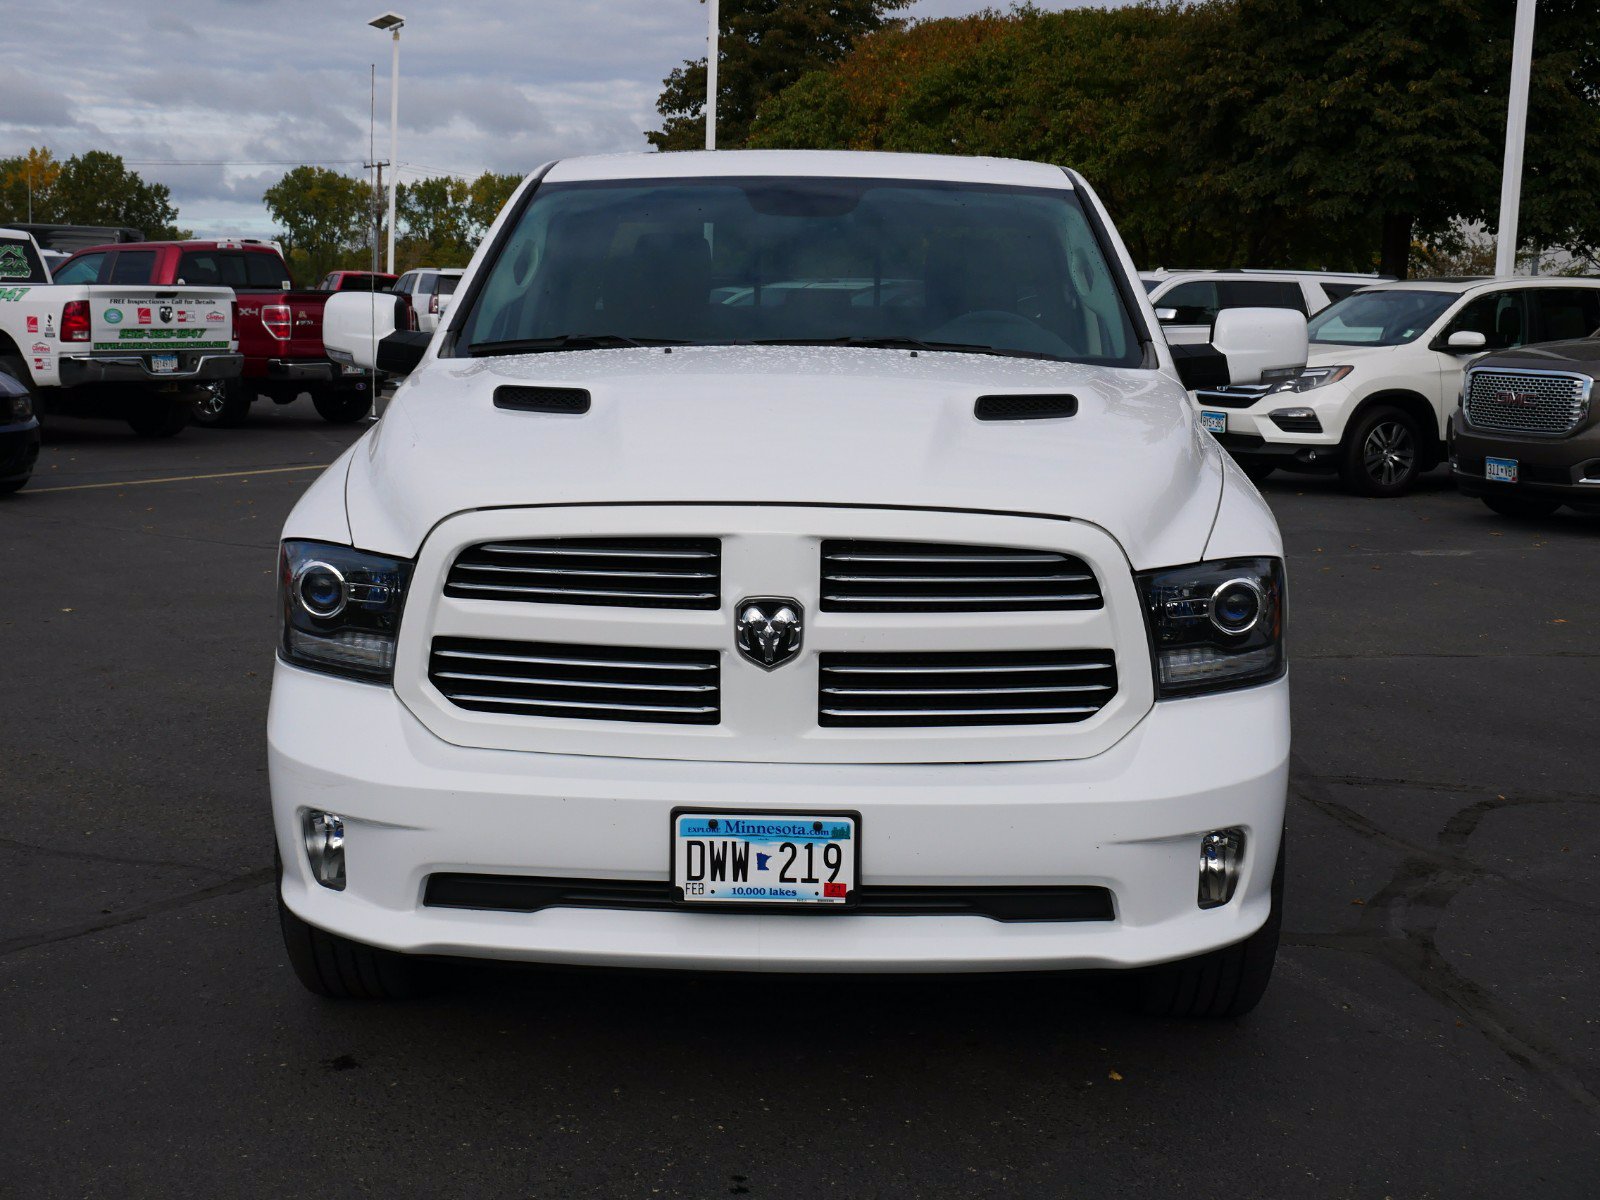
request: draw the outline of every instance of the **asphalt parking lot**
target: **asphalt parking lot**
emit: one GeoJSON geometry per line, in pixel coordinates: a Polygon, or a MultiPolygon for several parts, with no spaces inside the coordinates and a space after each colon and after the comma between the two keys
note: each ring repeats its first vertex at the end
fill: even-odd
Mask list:
{"type": "Polygon", "coordinates": [[[1263,1007],[1237,1024],[1154,1023],[1123,1014],[1081,980],[1012,978],[779,979],[470,968],[439,998],[387,1008],[322,1002],[301,991],[283,958],[274,912],[263,732],[272,659],[274,546],[282,519],[303,487],[362,430],[324,425],[306,402],[260,407],[248,427],[143,443],[117,425],[59,421],[30,488],[0,508],[0,984],[0,1196],[1133,1196],[1336,1197],[1593,1196],[1600,1162],[1600,702],[1600,518],[1569,515],[1517,526],[1454,494],[1442,472],[1404,501],[1354,500],[1325,479],[1277,475],[1264,486],[1289,543],[1295,739],[1284,952],[1263,1007]]]}

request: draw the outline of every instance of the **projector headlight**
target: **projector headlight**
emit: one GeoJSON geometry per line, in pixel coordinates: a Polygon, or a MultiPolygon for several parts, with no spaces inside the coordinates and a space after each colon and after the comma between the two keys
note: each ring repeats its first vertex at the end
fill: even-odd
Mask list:
{"type": "Polygon", "coordinates": [[[414,564],[408,560],[392,558],[333,544],[292,540],[283,542],[280,551],[279,588],[282,619],[280,653],[286,661],[312,669],[374,682],[392,682],[395,646],[405,594],[414,564]]]}
{"type": "Polygon", "coordinates": [[[1154,657],[1158,699],[1255,685],[1281,677],[1286,667],[1283,649],[1284,599],[1282,560],[1262,558],[1217,561],[1140,573],[1135,577],[1144,601],[1154,657]]]}

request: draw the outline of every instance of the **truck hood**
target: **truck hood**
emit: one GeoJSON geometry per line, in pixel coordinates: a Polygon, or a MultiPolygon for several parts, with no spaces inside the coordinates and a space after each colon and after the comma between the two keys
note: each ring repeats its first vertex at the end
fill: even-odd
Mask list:
{"type": "Polygon", "coordinates": [[[813,347],[686,347],[566,352],[481,359],[430,359],[402,385],[384,418],[353,453],[345,494],[351,535],[357,547],[411,557],[436,522],[461,511],[512,506],[638,503],[758,503],[946,508],[1049,516],[1090,521],[1118,539],[1136,569],[1199,560],[1217,513],[1223,478],[1219,449],[1194,423],[1181,387],[1161,373],[982,355],[813,347]],[[1077,415],[1054,420],[979,422],[972,408],[981,394],[1065,393],[1078,397],[1077,415]],[[582,417],[496,409],[494,389],[504,385],[576,386],[592,393],[591,409],[582,417]]]}

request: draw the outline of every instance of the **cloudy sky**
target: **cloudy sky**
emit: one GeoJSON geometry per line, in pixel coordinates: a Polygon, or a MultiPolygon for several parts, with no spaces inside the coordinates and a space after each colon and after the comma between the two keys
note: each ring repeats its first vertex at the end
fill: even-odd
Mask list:
{"type": "MultiPolygon", "coordinates": [[[[98,0],[47,0],[27,6],[8,4],[0,53],[0,158],[46,144],[61,158],[95,147],[118,153],[146,178],[167,183],[180,210],[180,223],[203,236],[226,232],[266,235],[272,228],[259,196],[291,164],[315,162],[356,174],[368,152],[369,64],[377,63],[378,157],[387,157],[389,41],[365,22],[383,10],[383,0],[216,0],[201,6],[98,0]]],[[[641,131],[654,127],[661,80],[680,61],[704,54],[705,10],[699,0],[460,0],[447,4],[389,0],[409,18],[401,40],[400,179],[447,173],[475,175],[485,169],[521,173],[552,157],[647,148],[641,131]]],[[[1007,0],[916,0],[911,15],[937,18],[1010,5],[1007,0]]],[[[1040,8],[1080,7],[1088,0],[1037,0],[1040,8]]]]}

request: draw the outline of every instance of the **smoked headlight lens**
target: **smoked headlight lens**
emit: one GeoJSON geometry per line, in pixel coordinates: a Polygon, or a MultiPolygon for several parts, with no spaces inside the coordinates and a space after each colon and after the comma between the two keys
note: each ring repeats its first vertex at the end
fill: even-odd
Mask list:
{"type": "Polygon", "coordinates": [[[292,540],[281,543],[279,585],[282,626],[280,653],[287,662],[317,670],[375,682],[392,682],[396,637],[413,563],[333,544],[292,540]]]}
{"type": "Polygon", "coordinates": [[[1139,573],[1136,578],[1144,602],[1154,657],[1158,699],[1253,685],[1279,678],[1286,670],[1283,649],[1284,600],[1282,560],[1263,558],[1225,560],[1139,573]]]}

